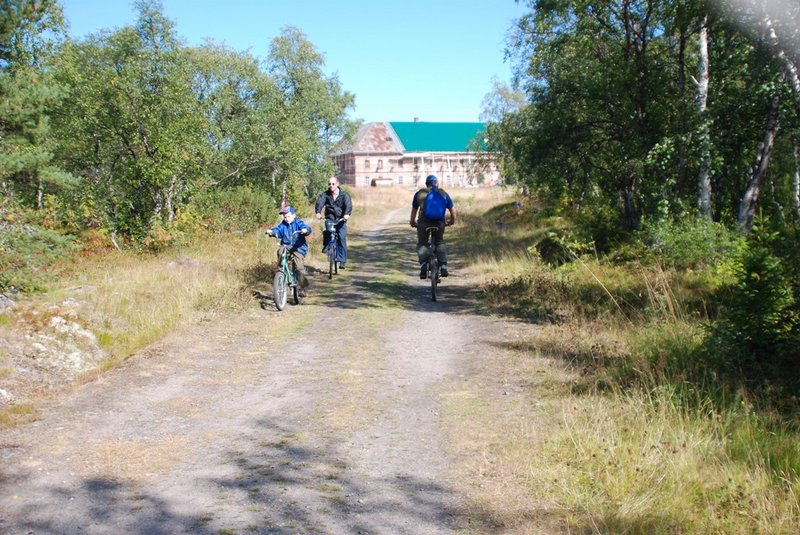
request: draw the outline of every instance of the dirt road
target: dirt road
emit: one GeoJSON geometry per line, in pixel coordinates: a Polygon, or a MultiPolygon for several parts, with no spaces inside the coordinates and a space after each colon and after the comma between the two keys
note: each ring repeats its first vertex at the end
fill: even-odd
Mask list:
{"type": "Polygon", "coordinates": [[[111,372],[45,407],[41,420],[0,434],[2,477],[0,481],[0,533],[66,534],[133,533],[388,533],[429,534],[471,531],[475,513],[453,468],[459,461],[442,427],[442,396],[500,347],[510,331],[521,327],[474,313],[477,295],[459,271],[460,263],[455,251],[450,262],[454,275],[445,281],[440,302],[431,303],[427,286],[416,275],[412,237],[404,212],[392,212],[383,225],[368,235],[352,236],[351,267],[330,281],[320,272],[312,272],[313,289],[305,304],[277,312],[270,303],[264,310],[256,303],[245,313],[211,317],[199,324],[183,328],[111,372]]]}

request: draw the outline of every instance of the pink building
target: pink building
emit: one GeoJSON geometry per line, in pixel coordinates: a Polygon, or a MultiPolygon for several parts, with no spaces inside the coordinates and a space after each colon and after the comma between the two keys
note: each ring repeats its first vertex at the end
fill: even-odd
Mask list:
{"type": "Polygon", "coordinates": [[[332,154],[332,158],[338,169],[337,175],[341,183],[353,186],[418,186],[424,183],[425,176],[435,174],[443,186],[466,186],[493,185],[501,180],[496,155],[479,150],[485,145],[484,134],[486,126],[482,123],[439,123],[414,121],[410,122],[380,122],[366,123],[359,129],[355,141],[332,154]]]}

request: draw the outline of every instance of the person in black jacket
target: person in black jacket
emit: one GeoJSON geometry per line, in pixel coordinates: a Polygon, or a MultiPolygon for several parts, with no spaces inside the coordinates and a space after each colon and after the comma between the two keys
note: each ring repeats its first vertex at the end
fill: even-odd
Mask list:
{"type": "MultiPolygon", "coordinates": [[[[324,218],[328,220],[335,221],[342,219],[336,226],[338,234],[338,241],[337,248],[339,267],[344,270],[347,259],[347,252],[346,233],[347,229],[346,222],[350,217],[352,210],[352,202],[348,193],[341,188],[337,177],[333,176],[328,181],[328,188],[318,199],[315,206],[316,218],[320,219],[324,218]]],[[[323,235],[323,252],[327,251],[327,247],[330,240],[330,232],[325,231],[323,235]]]]}

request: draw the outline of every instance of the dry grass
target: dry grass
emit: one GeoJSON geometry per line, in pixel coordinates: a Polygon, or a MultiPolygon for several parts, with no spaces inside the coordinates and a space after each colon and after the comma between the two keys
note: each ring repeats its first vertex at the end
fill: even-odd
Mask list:
{"type": "Polygon", "coordinates": [[[473,501],[473,532],[534,533],[795,533],[800,522],[800,501],[795,474],[781,471],[769,452],[783,453],[791,463],[791,434],[775,438],[757,415],[734,409],[722,414],[697,394],[689,404],[676,387],[665,386],[675,358],[689,358],[703,333],[683,303],[694,297],[676,283],[675,275],[655,268],[623,269],[588,259],[555,270],[541,263],[530,247],[542,233],[535,217],[509,205],[499,210],[491,205],[507,199],[487,199],[472,206],[480,212],[461,219],[466,223],[455,234],[454,250],[469,250],[468,271],[486,288],[486,311],[509,314],[542,324],[533,337],[510,344],[511,352],[494,354],[471,381],[458,383],[445,397],[452,443],[466,461],[459,467],[473,501]],[[525,387],[501,396],[498,378],[513,374],[525,387]],[[564,366],[574,374],[566,377],[557,371],[564,366]],[[638,379],[632,383],[619,383],[620,376],[638,379]]]}

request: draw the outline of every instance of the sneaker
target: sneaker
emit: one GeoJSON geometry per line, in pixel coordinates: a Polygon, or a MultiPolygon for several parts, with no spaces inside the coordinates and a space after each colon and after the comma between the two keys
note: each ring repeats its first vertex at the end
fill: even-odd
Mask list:
{"type": "Polygon", "coordinates": [[[426,279],[427,277],[428,268],[427,263],[424,263],[420,265],[420,271],[419,275],[420,279],[426,279]]]}
{"type": "Polygon", "coordinates": [[[306,292],[304,288],[301,288],[298,293],[298,296],[302,298],[305,298],[306,296],[306,292]]]}
{"type": "Polygon", "coordinates": [[[346,265],[344,262],[340,262],[338,267],[342,270],[345,269],[346,265]]]}
{"type": "Polygon", "coordinates": [[[440,276],[443,277],[448,277],[448,270],[446,265],[442,265],[440,268],[440,276]]]}

